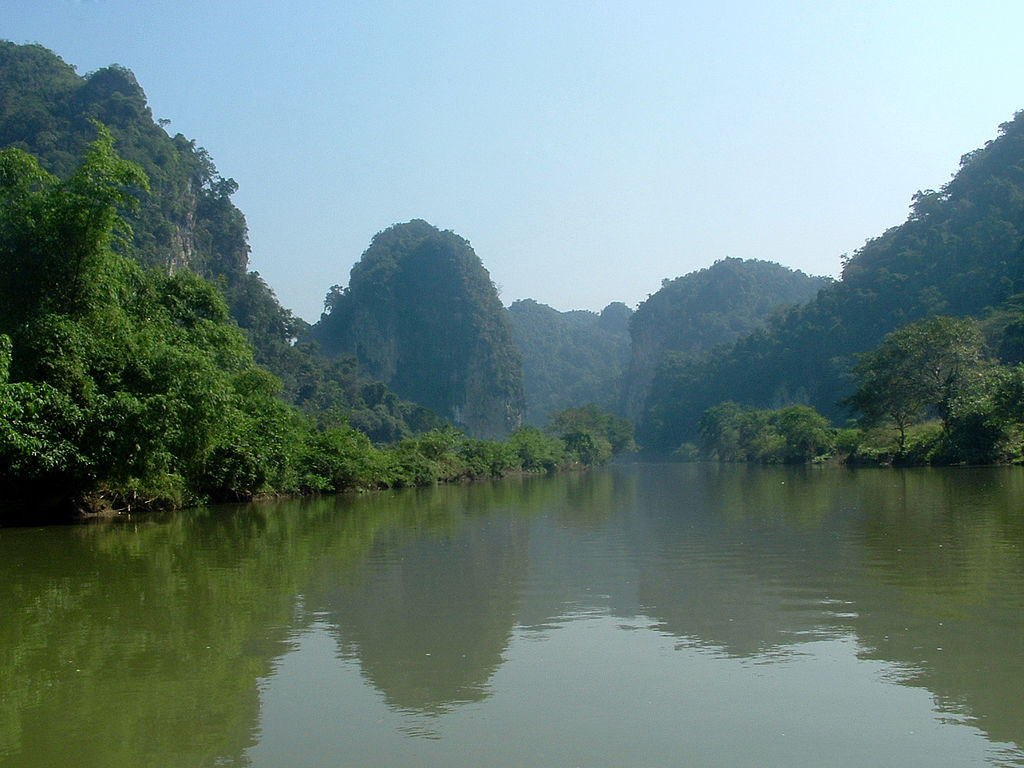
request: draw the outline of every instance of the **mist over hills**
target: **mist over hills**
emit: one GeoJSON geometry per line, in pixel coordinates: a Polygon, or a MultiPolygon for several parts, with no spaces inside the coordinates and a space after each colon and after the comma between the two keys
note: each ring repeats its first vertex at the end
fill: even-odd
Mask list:
{"type": "Polygon", "coordinates": [[[587,403],[594,403],[616,412],[621,379],[629,356],[629,323],[632,310],[620,302],[611,304],[599,313],[583,310],[562,312],[530,299],[514,301],[507,310],[515,342],[521,353],[526,404],[524,422],[543,426],[550,413],[587,403]]]}
{"type": "Polygon", "coordinates": [[[771,262],[729,258],[715,262],[712,266],[672,280],[665,280],[659,290],[640,305],[630,320],[631,348],[630,362],[623,381],[622,405],[625,415],[635,421],[643,415],[648,393],[658,367],[668,354],[691,354],[707,352],[714,348],[734,341],[762,327],[776,311],[811,300],[828,282],[826,278],[808,276],[771,262]]]}

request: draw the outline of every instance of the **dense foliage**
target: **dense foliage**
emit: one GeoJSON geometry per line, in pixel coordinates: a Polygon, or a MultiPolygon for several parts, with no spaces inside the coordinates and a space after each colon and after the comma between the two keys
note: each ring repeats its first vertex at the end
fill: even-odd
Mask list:
{"type": "Polygon", "coordinates": [[[601,464],[621,454],[636,450],[633,425],[624,418],[616,416],[593,402],[583,406],[569,408],[551,415],[548,432],[560,436],[577,460],[584,464],[601,464]]]}
{"type": "Polygon", "coordinates": [[[772,410],[745,407],[729,401],[707,408],[699,420],[700,447],[684,441],[674,453],[680,460],[705,459],[770,463],[803,463],[837,458],[852,464],[930,464],[1020,462],[1024,456],[1024,364],[1003,365],[989,353],[979,324],[975,319],[937,316],[910,324],[889,334],[880,346],[860,356],[854,372],[858,387],[846,402],[860,417],[859,428],[835,429],[809,405],[791,405],[772,410]]]}
{"type": "Polygon", "coordinates": [[[861,356],[854,372],[859,386],[846,402],[859,414],[862,427],[892,429],[897,440],[865,440],[854,450],[853,461],[891,461],[907,463],[991,462],[1020,460],[1024,446],[1024,367],[1001,365],[989,352],[979,324],[975,319],[937,316],[910,324],[889,334],[880,346],[861,356]],[[913,430],[914,426],[931,423],[935,428],[913,430]]]}
{"type": "Polygon", "coordinates": [[[962,158],[959,172],[942,190],[917,193],[907,222],[870,241],[846,261],[842,280],[824,288],[814,300],[771,319],[766,328],[703,355],[677,354],[665,357],[655,377],[638,435],[644,447],[665,452],[696,436],[699,417],[709,407],[726,399],[756,407],[777,407],[790,403],[808,403],[829,418],[842,418],[847,412],[843,402],[854,392],[856,356],[880,344],[886,334],[925,317],[939,314],[982,318],[991,345],[1006,363],[1021,360],[1022,319],[1020,296],[1024,291],[1024,112],[1000,127],[1000,137],[962,158]]]}
{"type": "Polygon", "coordinates": [[[620,386],[629,354],[628,322],[632,311],[620,302],[610,304],[600,313],[581,310],[561,312],[531,299],[515,301],[508,309],[514,340],[521,354],[526,407],[522,418],[527,423],[541,426],[553,412],[590,403],[613,409],[618,407],[620,386]]]}
{"type": "Polygon", "coordinates": [[[5,345],[1,402],[5,429],[0,447],[0,484],[7,499],[49,498],[69,500],[91,491],[107,492],[126,504],[158,498],[173,504],[200,493],[250,492],[279,483],[292,415],[277,399],[273,380],[255,366],[251,349],[228,319],[224,303],[210,285],[190,272],[145,272],[111,247],[129,241],[130,229],[117,212],[133,200],[131,190],[147,186],[141,168],[115,156],[111,134],[101,127],[80,168],[64,181],[43,171],[33,157],[15,148],[0,152],[0,328],[5,345]]]}
{"type": "Polygon", "coordinates": [[[780,309],[809,301],[827,282],[825,278],[812,277],[771,262],[725,258],[709,267],[663,283],[661,288],[640,305],[630,321],[631,355],[623,389],[624,412],[635,420],[643,414],[649,392],[659,366],[668,354],[687,354],[700,353],[730,342],[763,326],[770,317],[780,309]]]}
{"type": "Polygon", "coordinates": [[[523,401],[520,357],[512,341],[508,321],[490,277],[468,242],[450,231],[443,232],[419,219],[379,232],[351,271],[348,287],[333,287],[325,302],[325,313],[310,334],[327,355],[354,354],[370,374],[380,379],[400,395],[429,408],[480,437],[506,436],[521,420],[523,401]]]}
{"type": "MultiPolygon", "coordinates": [[[[703,456],[725,462],[748,461],[769,464],[800,464],[828,458],[835,448],[836,438],[835,432],[824,418],[808,406],[794,405],[775,410],[764,410],[744,408],[732,402],[726,402],[708,409],[701,418],[699,426],[703,456]]],[[[680,458],[693,458],[693,453],[684,445],[680,458]]]]}
{"type": "Polygon", "coordinates": [[[107,126],[117,141],[121,156],[139,165],[149,178],[151,192],[126,216],[133,228],[132,257],[145,266],[160,266],[166,271],[187,266],[205,277],[223,276],[229,283],[244,275],[249,253],[244,216],[229,200],[238,185],[231,179],[221,177],[207,152],[179,133],[171,138],[164,129],[165,121],[155,122],[143,91],[130,70],[115,64],[82,77],[51,51],[37,45],[20,46],[0,40],[0,146],[20,148],[38,157],[43,167],[60,178],[67,178],[77,166],[79,156],[93,136],[92,121],[97,120],[107,126]]]}

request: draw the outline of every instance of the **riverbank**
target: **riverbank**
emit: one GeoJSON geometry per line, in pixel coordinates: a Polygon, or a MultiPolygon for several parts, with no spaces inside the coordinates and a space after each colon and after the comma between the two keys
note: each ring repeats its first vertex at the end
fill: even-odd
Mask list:
{"type": "Polygon", "coordinates": [[[291,463],[281,474],[285,481],[276,485],[267,482],[250,491],[225,491],[214,494],[184,491],[174,495],[142,494],[132,488],[101,482],[84,492],[75,493],[53,489],[17,488],[17,482],[7,481],[8,492],[0,506],[0,526],[67,524],[145,514],[216,503],[366,492],[385,489],[466,483],[509,476],[581,471],[605,463],[612,455],[580,449],[592,446],[599,437],[590,435],[584,441],[579,433],[561,437],[550,435],[534,427],[520,427],[505,442],[474,439],[450,426],[386,447],[374,447],[365,436],[349,428],[314,433],[310,442],[287,453],[291,463]]]}

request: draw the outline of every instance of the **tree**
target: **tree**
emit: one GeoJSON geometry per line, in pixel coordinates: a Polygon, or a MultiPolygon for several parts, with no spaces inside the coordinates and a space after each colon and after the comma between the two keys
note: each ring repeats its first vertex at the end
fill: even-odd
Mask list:
{"type": "Polygon", "coordinates": [[[715,456],[721,461],[734,461],[742,458],[741,447],[741,430],[745,409],[735,402],[727,401],[707,409],[700,418],[698,427],[702,442],[703,451],[706,456],[715,456]]]}
{"type": "Polygon", "coordinates": [[[523,426],[516,430],[510,437],[508,442],[516,452],[518,462],[524,471],[543,471],[554,472],[565,459],[565,443],[559,439],[548,436],[534,426],[523,426]]]}
{"type": "Polygon", "coordinates": [[[829,455],[835,448],[835,433],[826,420],[810,406],[794,405],[775,410],[761,410],[745,408],[733,402],[727,401],[706,410],[699,421],[704,453],[708,457],[716,456],[719,461],[754,461],[771,464],[779,463],[792,464],[804,463],[829,455]]]}
{"type": "Polygon", "coordinates": [[[580,407],[568,408],[552,415],[547,431],[564,441],[569,451],[576,455],[583,464],[600,464],[624,452],[635,450],[634,429],[630,422],[609,412],[595,404],[591,403],[580,407]]]}
{"type": "Polygon", "coordinates": [[[911,324],[889,334],[878,348],[862,355],[854,371],[859,383],[857,391],[845,402],[861,414],[863,423],[868,427],[889,419],[899,434],[899,449],[905,449],[907,428],[927,415],[933,415],[941,420],[944,431],[948,431],[956,402],[970,397],[980,384],[980,374],[988,362],[979,325],[974,319],[938,316],[911,324]]]}
{"type": "Polygon", "coordinates": [[[773,414],[773,424],[784,441],[783,462],[789,464],[806,462],[833,451],[835,444],[835,436],[826,419],[809,406],[803,405],[792,405],[780,409],[773,414]]]}
{"type": "Polygon", "coordinates": [[[148,181],[140,167],[116,156],[110,131],[96,122],[97,139],[89,145],[81,166],[64,183],[42,170],[35,158],[16,148],[0,151],[0,205],[4,206],[0,230],[0,285],[4,290],[1,296],[0,323],[9,328],[31,316],[56,312],[79,317],[111,299],[108,289],[114,284],[107,273],[122,266],[120,261],[108,257],[114,247],[124,248],[132,233],[120,212],[136,204],[135,191],[148,188],[148,181]]]}
{"type": "Polygon", "coordinates": [[[290,461],[306,425],[277,398],[281,383],[255,365],[252,349],[229,317],[227,306],[213,285],[191,272],[145,272],[113,248],[127,243],[127,227],[119,214],[130,202],[132,189],[145,189],[147,180],[138,167],[117,157],[109,132],[97,124],[97,139],[89,146],[78,169],[65,182],[40,170],[37,160],[14,148],[0,152],[0,333],[11,340],[0,344],[0,495],[45,508],[49,502],[65,507],[101,497],[116,504],[178,504],[205,496],[235,498],[295,486],[290,461]]]}

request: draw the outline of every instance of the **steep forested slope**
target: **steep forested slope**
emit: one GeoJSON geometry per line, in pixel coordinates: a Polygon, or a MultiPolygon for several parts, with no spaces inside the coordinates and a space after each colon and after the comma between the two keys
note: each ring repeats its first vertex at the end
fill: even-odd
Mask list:
{"type": "Polygon", "coordinates": [[[273,396],[278,383],[255,365],[252,352],[213,286],[190,271],[143,270],[120,253],[129,230],[118,212],[130,208],[137,193],[149,185],[140,167],[116,156],[110,133],[99,126],[79,168],[64,181],[42,170],[34,157],[17,148],[0,149],[0,521],[10,515],[33,519],[55,510],[64,511],[93,493],[129,508],[153,503],[178,504],[205,496],[235,497],[289,484],[288,457],[302,448],[301,419],[273,396]]]}
{"type": "Polygon", "coordinates": [[[812,277],[771,262],[726,258],[709,267],[663,283],[661,289],[641,303],[630,322],[631,356],[624,388],[624,410],[631,418],[636,419],[642,415],[647,394],[656,369],[667,353],[698,353],[731,342],[761,326],[780,308],[805,303],[828,283],[824,278],[812,277]]]}
{"type": "Polygon", "coordinates": [[[231,315],[255,349],[256,360],[284,381],[284,397],[322,420],[337,412],[348,413],[350,422],[380,442],[390,442],[438,424],[440,420],[413,404],[402,402],[393,392],[366,377],[353,361],[324,361],[311,348],[292,345],[295,338],[308,326],[280,304],[258,273],[248,271],[249,244],[245,217],[231,200],[238,184],[220,175],[207,151],[179,133],[170,137],[164,121],[155,121],[143,91],[131,71],[116,64],[82,76],[55,54],[40,45],[18,45],[0,40],[0,148],[19,148],[39,158],[44,170],[66,179],[79,164],[85,146],[96,137],[95,120],[109,128],[118,156],[140,165],[149,181],[149,192],[140,196],[137,207],[123,213],[133,232],[129,253],[134,261],[168,274],[188,269],[214,282],[226,300],[231,315]]]}
{"type": "Polygon", "coordinates": [[[449,231],[443,232],[419,219],[379,232],[352,270],[347,288],[334,287],[327,298],[325,314],[310,333],[327,355],[355,354],[370,374],[382,380],[400,395],[433,409],[478,436],[490,437],[507,434],[521,419],[523,402],[520,357],[512,342],[509,324],[493,283],[468,241],[449,231]]]}
{"type": "Polygon", "coordinates": [[[531,299],[515,301],[508,310],[515,342],[521,353],[526,404],[524,422],[542,426],[551,413],[593,402],[609,409],[617,409],[621,379],[629,353],[628,323],[632,311],[620,302],[610,304],[600,313],[581,310],[561,312],[531,299]]]}
{"type": "Polygon", "coordinates": [[[886,334],[923,317],[939,314],[988,317],[992,343],[1007,359],[1021,350],[1011,333],[1021,331],[1021,294],[1024,290],[1024,113],[999,127],[999,136],[982,148],[963,156],[957,175],[940,190],[916,193],[908,220],[868,242],[847,260],[841,280],[823,290],[815,299],[772,320],[767,328],[740,339],[731,348],[719,349],[706,356],[669,355],[655,376],[639,436],[645,447],[668,450],[693,436],[700,414],[711,405],[728,399],[760,407],[805,402],[836,419],[847,413],[840,401],[852,393],[854,385],[851,373],[857,355],[878,345],[886,334]]]}
{"type": "Polygon", "coordinates": [[[232,179],[221,177],[207,152],[179,133],[172,137],[154,120],[145,95],[131,71],[115,64],[82,77],[51,51],[36,45],[21,46],[0,40],[0,146],[18,147],[38,157],[46,170],[60,177],[68,176],[95,132],[91,121],[98,120],[110,129],[121,156],[140,165],[150,180],[150,191],[129,218],[134,230],[133,257],[145,266],[160,266],[167,271],[185,266],[205,277],[220,275],[233,279],[245,275],[249,251],[244,217],[229,199],[238,187],[232,179]]]}

